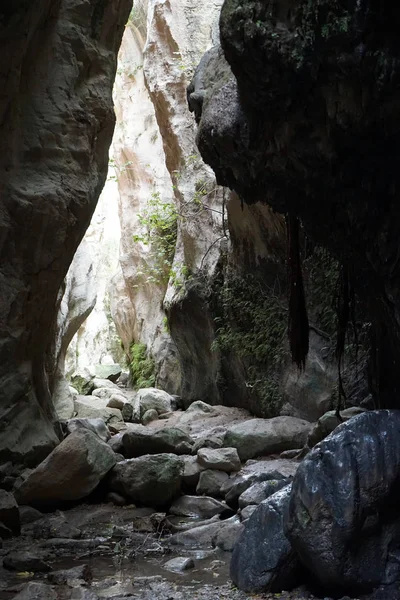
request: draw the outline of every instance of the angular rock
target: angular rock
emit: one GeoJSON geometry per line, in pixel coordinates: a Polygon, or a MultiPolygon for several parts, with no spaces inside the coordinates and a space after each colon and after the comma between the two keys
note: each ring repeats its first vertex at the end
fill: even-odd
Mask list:
{"type": "Polygon", "coordinates": [[[71,588],[75,582],[75,586],[79,582],[90,582],[92,579],[92,574],[91,569],[88,564],[84,564],[72,568],[63,570],[55,571],[51,572],[47,577],[48,581],[53,584],[58,585],[69,585],[71,588]]]}
{"type": "Polygon", "coordinates": [[[199,518],[203,519],[212,518],[213,516],[221,514],[227,510],[227,506],[211,497],[182,496],[173,503],[170,508],[170,513],[174,515],[199,518]]]}
{"type": "MultiPolygon", "coordinates": [[[[96,377],[92,379],[92,383],[95,390],[107,388],[115,392],[116,393],[122,393],[121,388],[120,390],[119,386],[107,379],[104,379],[96,377]]],[[[98,394],[95,394],[92,392],[93,396],[98,394]]]]}
{"type": "Polygon", "coordinates": [[[74,373],[71,377],[71,385],[82,395],[87,395],[91,394],[94,389],[93,376],[87,369],[83,371],[74,373]]]}
{"type": "Polygon", "coordinates": [[[297,553],[319,582],[328,589],[349,590],[360,594],[381,584],[400,583],[400,566],[398,550],[400,546],[400,520],[397,508],[400,502],[400,411],[381,410],[360,414],[341,425],[309,453],[300,465],[293,481],[293,487],[285,522],[285,532],[297,553]]]}
{"type": "Polygon", "coordinates": [[[249,593],[257,593],[270,591],[277,592],[294,587],[298,580],[298,573],[299,563],[293,550],[283,531],[283,517],[288,505],[291,491],[290,484],[260,504],[246,522],[246,526],[234,549],[230,569],[231,579],[238,588],[249,593]]]}
{"type": "Polygon", "coordinates": [[[345,422],[354,417],[365,412],[364,409],[357,407],[352,407],[341,411],[340,412],[341,421],[336,415],[336,411],[329,411],[320,417],[317,422],[310,431],[307,442],[307,445],[311,448],[328,436],[331,432],[343,422],[345,422]]]}
{"type": "Polygon", "coordinates": [[[75,540],[80,538],[82,534],[81,530],[71,524],[67,519],[63,513],[58,512],[53,516],[43,518],[39,521],[35,521],[33,525],[27,529],[32,533],[32,537],[36,539],[73,539],[75,540]]]}
{"type": "Polygon", "coordinates": [[[179,494],[180,490],[184,465],[183,460],[174,454],[158,454],[154,455],[147,455],[119,462],[112,471],[108,479],[108,483],[111,490],[116,491],[136,503],[157,508],[166,506],[179,494]]]}
{"type": "Polygon", "coordinates": [[[172,410],[173,398],[166,392],[162,390],[154,388],[143,388],[138,390],[137,394],[137,398],[140,405],[140,417],[148,410],[152,409],[156,410],[158,414],[169,412],[172,410]]]}
{"type": "MultiPolygon", "coordinates": [[[[20,515],[19,511],[18,506],[13,495],[10,493],[0,488],[0,521],[11,533],[11,535],[19,535],[20,531],[20,515]]],[[[6,537],[4,534],[0,537],[6,537]]]]}
{"type": "Polygon", "coordinates": [[[70,435],[74,431],[85,429],[90,431],[97,435],[103,442],[106,442],[110,439],[111,435],[107,427],[102,419],[98,418],[85,419],[81,418],[75,418],[67,421],[66,426],[67,431],[70,435]]]}
{"type": "Polygon", "coordinates": [[[28,525],[42,518],[44,514],[32,507],[28,506],[20,506],[19,509],[21,525],[22,526],[28,525]]]}
{"type": "Polygon", "coordinates": [[[186,413],[190,414],[191,413],[203,413],[208,414],[217,413],[216,409],[212,406],[202,401],[195,401],[187,408],[186,413]]]}
{"type": "Polygon", "coordinates": [[[112,449],[115,453],[120,454],[122,455],[123,451],[124,451],[122,439],[123,439],[124,432],[120,432],[112,436],[110,440],[109,439],[108,444],[112,449]]]}
{"type": "Polygon", "coordinates": [[[229,473],[240,470],[241,464],[236,448],[229,448],[225,447],[220,449],[202,448],[199,450],[197,455],[199,463],[203,465],[207,469],[215,469],[229,473]]]}
{"type": "Polygon", "coordinates": [[[242,509],[240,513],[241,517],[243,522],[247,520],[253,513],[256,509],[258,505],[256,505],[252,504],[254,505],[249,505],[242,509]]]}
{"type": "Polygon", "coordinates": [[[40,507],[51,506],[64,501],[77,500],[83,498],[91,493],[116,462],[115,456],[111,448],[90,431],[86,430],[80,430],[72,433],[32,472],[16,491],[16,497],[19,503],[40,507]]]}
{"type": "Polygon", "coordinates": [[[183,483],[187,485],[190,488],[196,488],[199,481],[200,474],[204,469],[197,460],[197,456],[183,456],[184,464],[183,483]]]}
{"type": "Polygon", "coordinates": [[[123,420],[122,414],[120,410],[112,408],[107,408],[108,399],[102,399],[92,396],[81,396],[81,395],[74,399],[75,412],[79,418],[101,418],[107,425],[112,423],[119,422],[123,420]]]}
{"type": "Polygon", "coordinates": [[[265,420],[263,419],[253,419],[234,425],[227,430],[224,441],[224,447],[233,447],[237,449],[239,456],[242,461],[259,456],[263,456],[295,448],[303,447],[307,439],[311,426],[309,422],[297,418],[280,416],[265,420]]]}
{"type": "Polygon", "coordinates": [[[193,568],[194,568],[194,564],[193,559],[186,557],[176,557],[166,562],[163,566],[164,569],[172,572],[181,573],[193,568]]]}
{"type": "Polygon", "coordinates": [[[123,449],[122,453],[128,458],[135,458],[142,455],[149,454],[173,453],[178,454],[186,454],[190,453],[193,443],[192,438],[178,428],[167,428],[156,430],[140,425],[133,425],[127,431],[122,434],[122,443],[123,449]]]}
{"type": "Polygon", "coordinates": [[[109,380],[114,383],[118,380],[122,372],[122,370],[119,364],[106,365],[104,364],[94,365],[94,370],[96,378],[109,380]]]}
{"type": "Polygon", "coordinates": [[[225,495],[225,499],[229,506],[236,508],[238,507],[238,500],[241,494],[246,491],[249,487],[255,483],[274,480],[284,480],[294,475],[298,467],[299,463],[293,461],[278,459],[265,461],[248,461],[243,469],[235,476],[231,477],[227,483],[223,487],[221,491],[225,495]]]}
{"type": "Polygon", "coordinates": [[[3,567],[7,569],[20,572],[31,571],[46,572],[50,571],[50,566],[46,559],[47,559],[46,553],[42,551],[31,550],[29,551],[12,551],[5,556],[3,560],[3,567]]]}
{"type": "Polygon", "coordinates": [[[151,422],[156,420],[160,417],[155,409],[148,409],[143,415],[141,420],[143,425],[146,425],[151,422]]]}
{"type": "Polygon", "coordinates": [[[24,585],[20,592],[11,599],[14,600],[57,600],[58,596],[52,587],[39,582],[33,582],[33,581],[24,585]]]}
{"type": "Polygon", "coordinates": [[[120,394],[112,394],[110,398],[107,403],[107,408],[114,408],[118,409],[122,411],[122,410],[124,406],[127,402],[126,398],[120,394]]]}
{"type": "Polygon", "coordinates": [[[255,483],[240,495],[238,500],[239,506],[242,509],[250,505],[257,505],[281,489],[287,486],[289,482],[288,479],[283,479],[277,480],[271,479],[273,480],[255,483]]]}
{"type": "Polygon", "coordinates": [[[245,528],[245,526],[237,517],[233,520],[223,528],[217,532],[212,541],[213,546],[225,552],[233,552],[234,549],[239,539],[245,528]]]}
{"type": "Polygon", "coordinates": [[[236,516],[226,520],[220,520],[216,516],[207,524],[192,528],[186,531],[180,532],[173,535],[169,538],[169,543],[174,546],[182,546],[192,548],[213,548],[213,541],[219,532],[223,532],[225,528],[230,526],[234,522],[238,520],[236,516]]]}
{"type": "Polygon", "coordinates": [[[222,427],[218,427],[201,435],[196,439],[192,452],[197,455],[198,450],[201,448],[210,448],[214,449],[221,448],[223,445],[226,432],[226,428],[222,427]]]}
{"type": "Polygon", "coordinates": [[[196,488],[196,494],[201,495],[216,497],[222,497],[221,489],[224,484],[229,480],[229,476],[226,472],[208,469],[200,473],[200,476],[198,484],[196,488]]]}
{"type": "Polygon", "coordinates": [[[107,387],[103,387],[95,389],[92,391],[91,396],[94,397],[102,399],[107,399],[107,401],[115,394],[119,392],[119,390],[116,385],[115,388],[107,387]]]}

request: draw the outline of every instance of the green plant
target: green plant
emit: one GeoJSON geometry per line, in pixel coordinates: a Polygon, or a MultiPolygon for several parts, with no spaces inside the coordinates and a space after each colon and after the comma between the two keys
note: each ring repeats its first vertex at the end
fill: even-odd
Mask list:
{"type": "Polygon", "coordinates": [[[155,385],[156,375],[156,369],[154,360],[148,352],[145,344],[139,343],[132,343],[129,350],[129,369],[131,384],[137,389],[149,387],[153,387],[155,385]]]}
{"type": "Polygon", "coordinates": [[[280,388],[280,377],[282,366],[287,356],[286,334],[287,330],[287,309],[282,298],[274,290],[267,287],[258,276],[249,274],[241,276],[230,274],[219,289],[216,297],[217,313],[215,317],[216,335],[211,350],[218,350],[226,354],[234,353],[242,359],[245,369],[249,393],[257,394],[262,404],[262,412],[265,417],[277,415],[282,402],[282,396],[280,388]]]}
{"type": "Polygon", "coordinates": [[[170,277],[177,236],[177,224],[178,214],[174,204],[170,202],[162,200],[159,192],[153,192],[145,210],[138,215],[139,222],[143,229],[143,233],[134,235],[132,239],[136,242],[140,242],[151,247],[152,257],[153,261],[151,267],[146,268],[147,281],[150,283],[166,283],[170,277]]]}

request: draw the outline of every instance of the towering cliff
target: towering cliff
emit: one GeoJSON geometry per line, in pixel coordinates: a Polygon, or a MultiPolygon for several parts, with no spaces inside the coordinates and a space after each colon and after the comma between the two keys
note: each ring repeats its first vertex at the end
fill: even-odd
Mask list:
{"type": "Polygon", "coordinates": [[[0,36],[2,45],[0,111],[1,132],[0,285],[0,456],[36,462],[58,442],[52,423],[53,411],[50,399],[55,366],[52,344],[61,286],[75,251],[88,225],[106,177],[108,154],[114,123],[111,93],[116,67],[116,56],[130,8],[130,0],[115,0],[105,3],[101,0],[60,0],[56,2],[42,0],[30,5],[24,2],[7,3],[0,8],[0,36]]]}
{"type": "MultiPolygon", "coordinates": [[[[196,125],[188,109],[186,86],[203,51],[218,41],[218,18],[222,2],[195,6],[186,0],[172,4],[164,1],[148,3],[136,0],[127,23],[120,52],[114,94],[117,116],[117,125],[113,141],[110,176],[119,189],[119,216],[121,232],[120,268],[110,284],[111,310],[126,355],[130,360],[146,351],[154,361],[154,372],[146,379],[172,392],[181,395],[186,405],[197,399],[246,407],[262,417],[276,414],[286,398],[285,412],[316,418],[330,406],[337,378],[321,353],[327,341],[314,332],[306,373],[301,376],[289,366],[286,339],[286,233],[283,218],[261,203],[244,207],[237,195],[217,185],[213,173],[202,161],[195,146],[196,125]]],[[[75,345],[78,366],[83,366],[94,337],[87,336],[92,327],[85,324],[75,345]]],[[[190,108],[197,116],[204,95],[203,66],[195,78],[201,87],[190,94],[190,108]]],[[[211,79],[220,85],[233,78],[229,65],[220,61],[220,67],[211,72],[211,79]]],[[[99,331],[98,336],[106,347],[109,339],[99,331]]],[[[213,49],[206,60],[215,59],[213,49]]],[[[108,203],[106,189],[103,200],[108,203]]],[[[319,322],[316,313],[312,322],[319,322]]],[[[103,277],[111,274],[103,270],[103,277]]]]}
{"type": "Polygon", "coordinates": [[[313,9],[308,1],[279,3],[251,1],[244,4],[235,0],[226,0],[222,9],[220,24],[222,52],[203,60],[202,82],[194,80],[195,87],[204,99],[198,137],[198,144],[203,157],[214,168],[219,182],[236,190],[246,203],[267,202],[277,210],[299,216],[310,236],[338,256],[365,304],[372,326],[371,385],[382,406],[396,406],[398,391],[397,365],[400,359],[399,280],[398,242],[399,212],[397,208],[398,168],[397,132],[399,120],[397,93],[399,77],[398,41],[395,33],[400,16],[400,10],[392,3],[322,1],[313,9]],[[233,77],[213,81],[214,74],[224,63],[224,55],[232,68],[233,77]]]}

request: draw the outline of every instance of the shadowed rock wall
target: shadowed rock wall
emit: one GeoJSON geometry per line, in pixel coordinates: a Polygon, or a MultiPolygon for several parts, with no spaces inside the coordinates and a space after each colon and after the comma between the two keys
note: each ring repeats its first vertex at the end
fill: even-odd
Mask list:
{"type": "Polygon", "coordinates": [[[290,212],[300,217],[307,231],[317,242],[333,251],[348,268],[359,295],[366,303],[372,325],[373,349],[371,376],[372,388],[383,406],[396,406],[399,389],[397,369],[400,359],[400,299],[398,247],[400,216],[398,199],[399,169],[398,135],[400,120],[398,88],[400,74],[399,45],[397,33],[400,11],[395,3],[322,1],[316,6],[307,1],[270,2],[226,0],[222,8],[220,24],[222,50],[235,76],[213,80],[214,73],[221,72],[224,59],[218,52],[204,67],[203,85],[195,79],[195,88],[203,95],[202,116],[198,133],[198,145],[204,160],[214,168],[219,183],[234,188],[246,203],[265,201],[281,213],[290,212]]]}
{"type": "Polygon", "coordinates": [[[114,124],[111,93],[116,67],[116,55],[130,7],[130,0],[96,1],[64,0],[53,2],[42,0],[33,4],[24,2],[8,3],[0,9],[0,36],[2,51],[0,62],[0,146],[0,443],[0,457],[36,462],[44,457],[58,441],[52,425],[53,409],[51,402],[54,362],[51,350],[61,285],[76,249],[88,225],[106,176],[109,146],[114,124]]]}

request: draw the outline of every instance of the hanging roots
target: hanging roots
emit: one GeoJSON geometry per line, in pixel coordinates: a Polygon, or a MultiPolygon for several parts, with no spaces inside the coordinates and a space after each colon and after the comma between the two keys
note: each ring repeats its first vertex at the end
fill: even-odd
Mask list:
{"type": "Polygon", "coordinates": [[[298,218],[288,214],[287,219],[288,245],[288,276],[289,298],[289,316],[288,331],[291,355],[293,360],[300,370],[304,370],[309,348],[309,325],[305,298],[304,285],[301,265],[300,246],[300,241],[299,237],[300,229],[298,218]]]}

